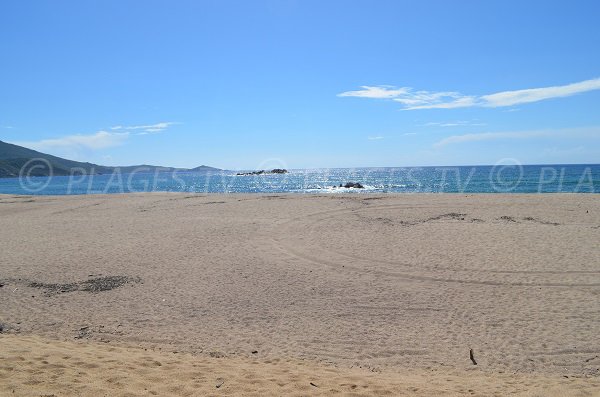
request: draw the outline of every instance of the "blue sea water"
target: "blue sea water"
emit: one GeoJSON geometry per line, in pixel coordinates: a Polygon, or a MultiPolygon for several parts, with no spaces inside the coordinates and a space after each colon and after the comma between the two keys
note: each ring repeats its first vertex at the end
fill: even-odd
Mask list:
{"type": "Polygon", "coordinates": [[[124,174],[117,171],[112,174],[8,178],[0,179],[0,194],[26,194],[49,195],[89,194],[143,192],[159,191],[164,192],[231,193],[278,193],[282,192],[309,193],[463,193],[600,193],[600,165],[533,165],[503,164],[494,166],[427,167],[327,169],[293,170],[286,174],[271,174],[240,176],[233,171],[205,172],[169,172],[155,173],[139,172],[124,174]],[[350,181],[362,183],[364,189],[340,188],[339,185],[350,181]]]}

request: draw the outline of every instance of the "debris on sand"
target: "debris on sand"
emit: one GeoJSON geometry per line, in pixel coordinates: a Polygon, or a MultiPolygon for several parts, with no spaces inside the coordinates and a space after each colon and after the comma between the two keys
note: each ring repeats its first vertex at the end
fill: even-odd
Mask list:
{"type": "Polygon", "coordinates": [[[19,333],[20,331],[18,324],[21,324],[18,322],[16,326],[12,326],[11,324],[5,323],[0,322],[0,334],[13,333],[19,333]]]}
{"type": "Polygon", "coordinates": [[[108,291],[113,289],[118,288],[128,283],[133,282],[139,282],[135,280],[125,276],[107,276],[105,277],[100,277],[85,281],[81,283],[81,290],[89,292],[97,292],[108,291]]]}
{"type": "Polygon", "coordinates": [[[83,326],[85,327],[81,327],[78,331],[78,333],[75,337],[75,339],[86,339],[90,337],[91,335],[91,331],[88,326],[83,326]]]}
{"type": "Polygon", "coordinates": [[[84,291],[94,293],[109,291],[121,287],[126,284],[131,283],[136,283],[140,282],[140,278],[133,278],[126,276],[104,276],[78,282],[62,284],[58,283],[48,283],[32,282],[28,284],[29,287],[43,289],[45,290],[47,294],[57,294],[78,291],[84,291]]]}
{"type": "Polygon", "coordinates": [[[469,353],[470,359],[473,365],[477,365],[477,363],[474,357],[474,354],[473,349],[470,349],[469,353]]]}

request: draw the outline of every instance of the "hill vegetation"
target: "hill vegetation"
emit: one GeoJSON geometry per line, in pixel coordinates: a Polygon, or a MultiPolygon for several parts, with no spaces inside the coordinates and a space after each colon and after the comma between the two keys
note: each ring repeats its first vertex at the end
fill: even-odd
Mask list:
{"type": "Polygon", "coordinates": [[[104,166],[87,162],[80,162],[57,157],[20,146],[0,141],[0,177],[18,177],[23,167],[27,166],[27,174],[31,176],[48,176],[50,172],[48,164],[52,167],[52,175],[70,175],[75,173],[80,174],[104,174],[114,172],[118,170],[122,173],[128,173],[138,170],[148,172],[164,172],[181,171],[198,172],[221,171],[217,168],[209,167],[204,165],[191,169],[175,168],[150,165],[141,165],[118,167],[104,166]],[[35,167],[35,165],[44,165],[40,167],[35,167]]]}

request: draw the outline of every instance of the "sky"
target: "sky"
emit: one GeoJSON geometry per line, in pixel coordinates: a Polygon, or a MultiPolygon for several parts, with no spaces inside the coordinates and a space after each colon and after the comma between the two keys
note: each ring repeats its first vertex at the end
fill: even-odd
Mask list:
{"type": "Polygon", "coordinates": [[[31,1],[0,1],[0,140],[71,159],[109,165],[149,164],[192,168],[202,164],[231,169],[413,166],[494,164],[512,159],[524,164],[600,163],[600,1],[399,1],[329,1],[293,0],[245,1],[123,0],[31,1]]]}

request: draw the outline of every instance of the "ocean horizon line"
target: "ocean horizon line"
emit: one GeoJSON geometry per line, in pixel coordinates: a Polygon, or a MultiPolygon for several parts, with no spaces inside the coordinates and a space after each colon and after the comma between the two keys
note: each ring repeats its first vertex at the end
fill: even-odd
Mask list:
{"type": "Polygon", "coordinates": [[[34,174],[40,168],[31,167],[27,173],[22,173],[16,178],[0,178],[0,193],[54,195],[160,192],[216,193],[437,193],[600,193],[600,164],[554,165],[525,165],[507,162],[494,165],[469,166],[374,167],[302,169],[278,170],[280,172],[267,172],[241,173],[229,170],[179,171],[180,170],[144,172],[144,167],[123,172],[116,168],[107,173],[95,173],[93,169],[86,172],[63,175],[53,175],[51,164],[42,177],[34,174]]]}

